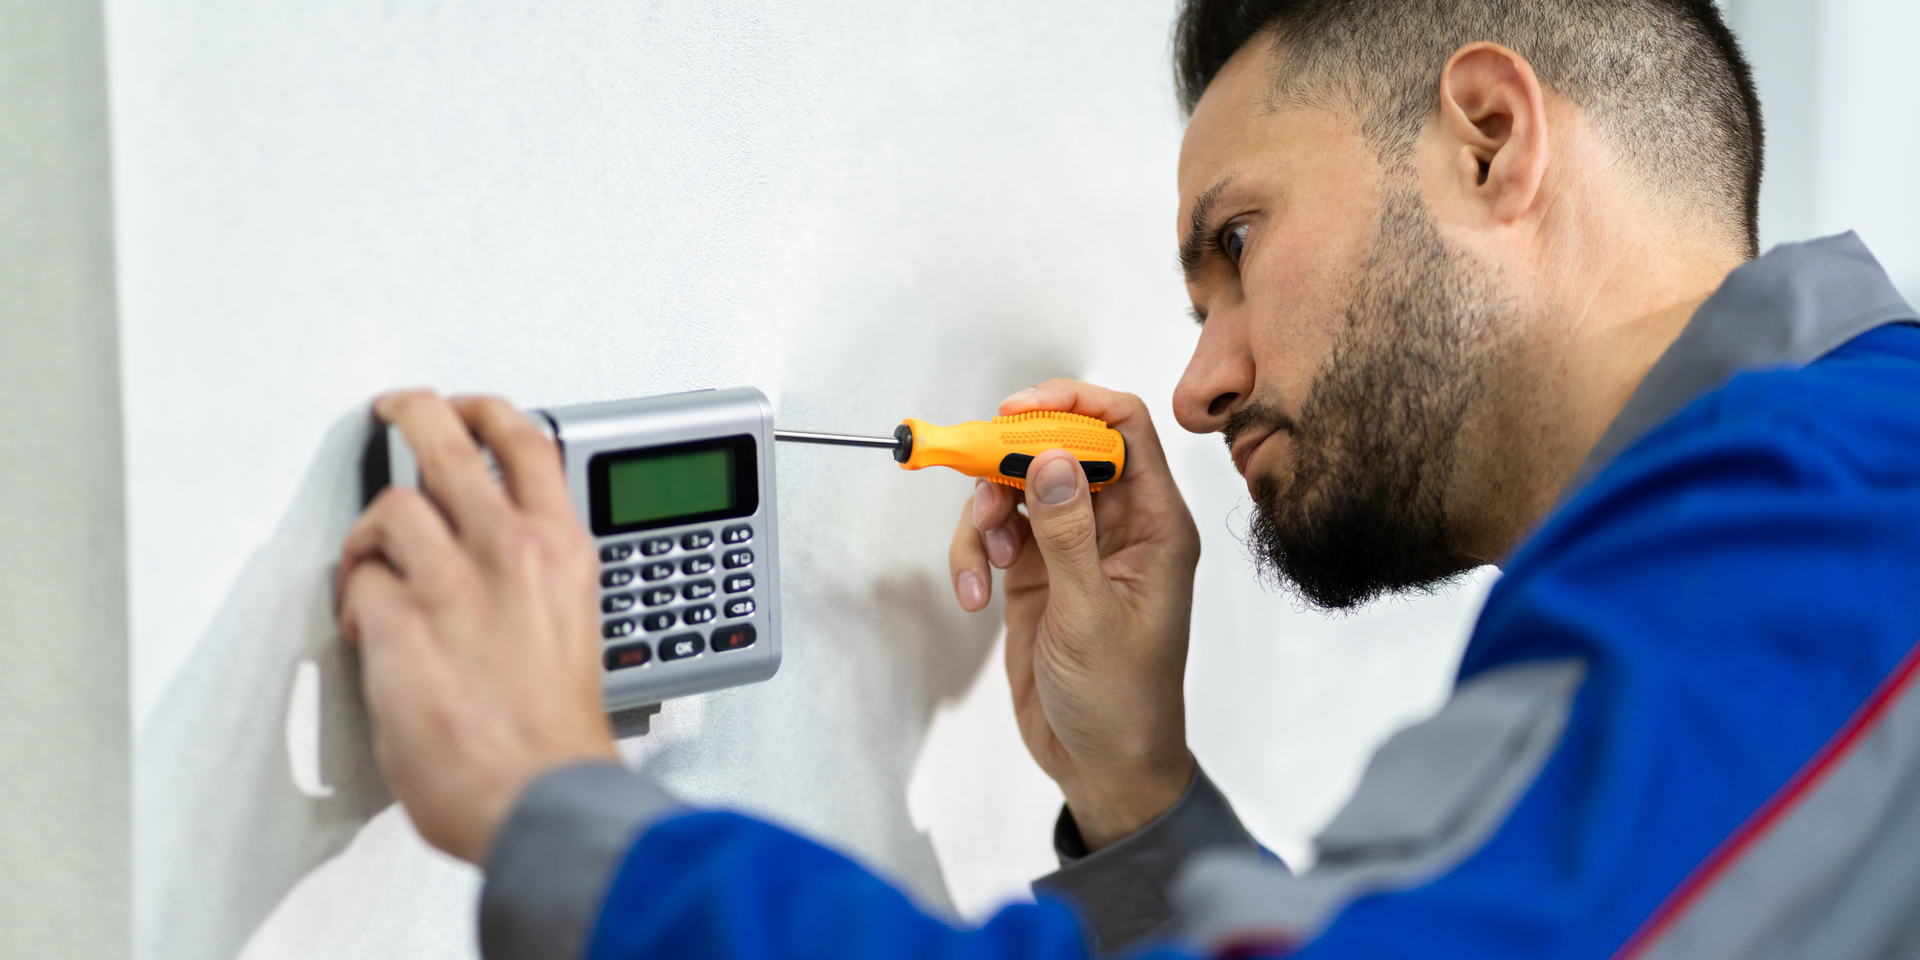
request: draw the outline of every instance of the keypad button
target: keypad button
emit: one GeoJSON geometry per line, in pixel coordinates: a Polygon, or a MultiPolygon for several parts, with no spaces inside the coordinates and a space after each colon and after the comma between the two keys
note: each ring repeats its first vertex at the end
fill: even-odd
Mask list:
{"type": "Polygon", "coordinates": [[[750,566],[754,558],[751,551],[743,549],[728,552],[724,555],[723,562],[728,569],[735,569],[750,566]]]}
{"type": "Polygon", "coordinates": [[[750,526],[743,524],[727,527],[722,534],[722,542],[731,545],[749,542],[752,538],[753,532],[750,526]]]}
{"type": "Polygon", "coordinates": [[[651,659],[651,650],[644,641],[611,646],[603,653],[603,662],[607,672],[644,665],[651,659]]]}
{"type": "Polygon", "coordinates": [[[715,584],[711,581],[697,581],[686,585],[682,591],[683,598],[687,600],[698,600],[711,596],[715,591],[715,584]]]}
{"type": "Polygon", "coordinates": [[[644,565],[640,570],[642,578],[648,581],[653,581],[662,579],[672,576],[675,567],[670,563],[661,562],[644,565]]]}
{"type": "Polygon", "coordinates": [[[642,602],[649,607],[659,606],[671,602],[675,597],[675,591],[670,588],[654,588],[646,591],[641,595],[642,602]]]}
{"type": "Polygon", "coordinates": [[[601,579],[602,586],[608,588],[616,588],[624,586],[632,582],[635,576],[635,571],[631,568],[619,568],[603,572],[601,579]]]}
{"type": "Polygon", "coordinates": [[[709,531],[696,531],[685,534],[681,539],[681,547],[686,550],[696,550],[705,549],[711,546],[713,542],[713,534],[709,531]]]}
{"type": "Polygon", "coordinates": [[[754,587],[755,583],[753,576],[744,574],[726,576],[724,583],[724,588],[727,593],[738,593],[750,590],[754,587]]]}
{"type": "Polygon", "coordinates": [[[603,626],[603,637],[610,639],[631,635],[635,629],[635,623],[631,618],[607,621],[603,626]]]}
{"type": "Polygon", "coordinates": [[[676,622],[675,614],[671,612],[661,612],[647,615],[642,619],[642,624],[647,631],[652,632],[663,630],[672,627],[676,622]]]}
{"type": "Polygon", "coordinates": [[[715,567],[711,556],[700,556],[685,560],[681,565],[682,572],[687,575],[696,575],[710,572],[715,567]]]}
{"type": "Polygon", "coordinates": [[[615,563],[623,561],[631,557],[633,553],[633,546],[629,543],[623,543],[608,546],[602,549],[600,555],[602,562],[615,563]]]}
{"type": "Polygon", "coordinates": [[[712,648],[716,653],[744,648],[752,645],[756,638],[755,628],[750,624],[739,624],[715,630],[712,637],[712,648]]]}
{"type": "Polygon", "coordinates": [[[616,594],[605,597],[602,602],[602,608],[604,613],[619,613],[631,609],[635,603],[635,597],[631,594],[616,594]]]}
{"type": "Polygon", "coordinates": [[[686,634],[664,638],[659,641],[659,656],[664,661],[675,660],[697,655],[704,650],[705,643],[699,634],[686,634]]]}
{"type": "Polygon", "coordinates": [[[727,617],[734,618],[747,616],[753,613],[755,609],[754,601],[749,598],[741,598],[729,601],[725,605],[725,612],[727,617]]]}
{"type": "Polygon", "coordinates": [[[686,609],[683,613],[684,622],[691,625],[709,622],[715,618],[715,608],[709,604],[686,609]]]}
{"type": "Polygon", "coordinates": [[[673,542],[671,538],[653,538],[645,541],[641,546],[642,553],[646,556],[658,556],[670,552],[673,548],[673,542]]]}

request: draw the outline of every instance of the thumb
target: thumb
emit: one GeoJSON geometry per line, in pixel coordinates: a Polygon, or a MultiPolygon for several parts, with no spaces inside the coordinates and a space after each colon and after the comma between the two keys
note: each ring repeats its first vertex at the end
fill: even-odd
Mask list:
{"type": "Polygon", "coordinates": [[[1031,463],[1027,481],[1026,500],[1033,535],[1048,570],[1050,602],[1068,601],[1066,606],[1088,613],[1101,604],[1111,589],[1100,563],[1095,519],[1086,478],[1075,457],[1064,449],[1044,452],[1031,463]]]}

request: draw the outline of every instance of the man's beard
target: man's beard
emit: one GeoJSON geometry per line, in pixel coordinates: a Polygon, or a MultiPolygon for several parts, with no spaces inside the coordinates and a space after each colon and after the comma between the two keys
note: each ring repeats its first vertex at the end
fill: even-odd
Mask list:
{"type": "Polygon", "coordinates": [[[1317,375],[1296,419],[1257,401],[1235,412],[1224,429],[1228,444],[1245,431],[1259,424],[1290,432],[1293,464],[1291,483],[1257,475],[1252,487],[1256,511],[1248,541],[1261,572],[1291,586],[1305,601],[1324,609],[1351,609],[1390,592],[1437,590],[1479,564],[1456,546],[1446,497],[1457,463],[1459,429],[1481,388],[1501,331],[1509,329],[1494,282],[1466,254],[1448,247],[1416,192],[1401,189],[1386,196],[1378,216],[1376,235],[1328,360],[1317,375]]]}

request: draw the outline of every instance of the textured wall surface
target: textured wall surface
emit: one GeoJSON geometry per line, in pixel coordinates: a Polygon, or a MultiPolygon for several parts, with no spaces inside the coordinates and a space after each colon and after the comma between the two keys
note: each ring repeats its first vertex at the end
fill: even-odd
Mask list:
{"type": "MultiPolygon", "coordinates": [[[[907,414],[945,422],[987,415],[1001,396],[1047,375],[1083,375],[1149,398],[1205,538],[1191,666],[1194,747],[1264,838],[1293,857],[1352,784],[1371,744],[1442,695],[1475,591],[1326,622],[1253,585],[1238,537],[1247,501],[1216,439],[1180,435],[1166,402],[1194,338],[1173,258],[1173,168],[1180,130],[1167,79],[1165,1],[1056,3],[389,3],[364,0],[263,6],[229,0],[116,0],[108,5],[121,281],[137,770],[138,940],[142,958],[468,956],[477,875],[425,849],[385,798],[365,759],[364,725],[330,618],[327,571],[353,508],[352,449],[369,396],[401,383],[498,392],[530,406],[748,383],[765,390],[789,427],[883,431],[907,414]]],[[[778,450],[786,660],[770,683],[670,703],[626,754],[691,800],[740,806],[812,832],[902,881],[929,907],[977,917],[1045,870],[1057,796],[1018,746],[996,657],[997,613],[961,615],[946,590],[945,547],[970,481],[948,474],[903,474],[878,453],[810,447],[778,450]]]]}
{"type": "Polygon", "coordinates": [[[120,402],[115,322],[104,35],[99,4],[64,0],[0,0],[0,705],[0,957],[125,957],[131,934],[129,863],[131,789],[120,402]]]}

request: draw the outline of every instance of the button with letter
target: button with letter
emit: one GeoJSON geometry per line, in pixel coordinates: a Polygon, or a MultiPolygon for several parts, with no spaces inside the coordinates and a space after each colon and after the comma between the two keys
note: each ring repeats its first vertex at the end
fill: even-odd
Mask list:
{"type": "Polygon", "coordinates": [[[671,551],[673,547],[673,542],[671,538],[656,538],[645,541],[640,548],[644,556],[658,556],[671,551]]]}
{"type": "Polygon", "coordinates": [[[754,601],[750,598],[740,598],[729,601],[725,604],[725,612],[727,617],[734,618],[751,615],[755,609],[754,601]]]}
{"type": "Polygon", "coordinates": [[[675,613],[667,612],[648,614],[641,623],[647,631],[652,632],[666,629],[674,625],[676,621],[675,613]]]}
{"type": "Polygon", "coordinates": [[[602,608],[604,613],[619,613],[630,609],[634,606],[635,598],[632,594],[614,594],[603,599],[602,608]]]}
{"type": "Polygon", "coordinates": [[[643,579],[650,581],[660,580],[669,577],[673,574],[674,568],[671,563],[660,562],[648,564],[641,568],[641,575],[643,579]]]}
{"type": "Polygon", "coordinates": [[[743,524],[727,527],[722,534],[722,542],[729,545],[744,543],[751,540],[753,534],[751,526],[743,524]]]}
{"type": "Polygon", "coordinates": [[[727,593],[738,593],[750,590],[754,587],[754,579],[752,575],[745,574],[729,575],[724,582],[724,588],[727,593]]]}
{"type": "Polygon", "coordinates": [[[698,600],[711,596],[715,591],[715,584],[711,581],[697,581],[686,585],[682,591],[682,597],[687,600],[698,600]]]}
{"type": "Polygon", "coordinates": [[[745,648],[752,645],[756,640],[755,628],[750,624],[739,624],[716,630],[712,637],[712,647],[715,653],[745,648]]]}
{"type": "Polygon", "coordinates": [[[607,672],[643,665],[651,659],[651,651],[644,641],[608,647],[603,656],[603,662],[607,672]]]}
{"type": "Polygon", "coordinates": [[[681,539],[681,547],[686,550],[696,550],[705,549],[713,544],[713,534],[709,531],[695,531],[685,534],[681,539]]]}
{"type": "Polygon", "coordinates": [[[649,607],[659,606],[672,601],[676,595],[672,588],[653,588],[644,592],[641,596],[642,602],[649,607]]]}
{"type": "Polygon", "coordinates": [[[606,588],[615,588],[624,586],[632,582],[635,576],[633,568],[619,568],[606,571],[602,574],[601,581],[602,586],[606,588]]]}
{"type": "Polygon", "coordinates": [[[615,563],[623,561],[631,557],[633,553],[632,543],[622,543],[608,546],[602,549],[600,555],[602,562],[615,563]]]}
{"type": "Polygon", "coordinates": [[[682,572],[687,575],[694,575],[703,574],[711,571],[714,565],[711,556],[700,556],[685,560],[681,565],[682,572]]]}
{"type": "Polygon", "coordinates": [[[697,655],[704,650],[704,642],[699,634],[686,634],[677,636],[664,638],[659,641],[659,652],[661,660],[666,661],[680,659],[697,655]]]}
{"type": "Polygon", "coordinates": [[[715,618],[715,608],[710,605],[702,605],[686,609],[683,613],[684,622],[690,625],[709,622],[715,618]]]}
{"type": "Polygon", "coordinates": [[[751,550],[742,549],[728,552],[724,555],[723,562],[728,569],[736,569],[750,566],[754,559],[751,550]]]}
{"type": "Polygon", "coordinates": [[[610,639],[628,636],[634,632],[635,624],[632,619],[620,619],[606,622],[603,627],[603,637],[610,639]]]}

